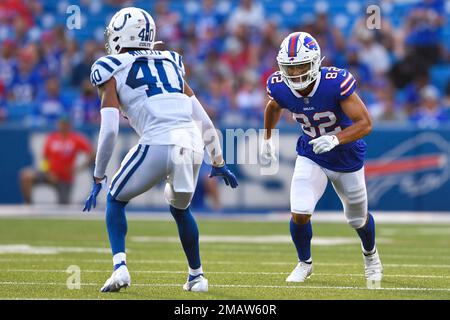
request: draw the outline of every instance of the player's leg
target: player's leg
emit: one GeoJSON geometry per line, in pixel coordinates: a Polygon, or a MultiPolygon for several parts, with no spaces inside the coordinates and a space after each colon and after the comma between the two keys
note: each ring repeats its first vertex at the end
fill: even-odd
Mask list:
{"type": "Polygon", "coordinates": [[[126,251],[125,240],[127,232],[127,221],[125,212],[125,208],[128,202],[136,196],[146,191],[164,179],[168,175],[167,163],[168,146],[157,146],[139,145],[130,150],[123,161],[119,170],[113,178],[107,197],[106,210],[106,222],[109,239],[113,256],[114,273],[106,282],[100,291],[105,292],[117,291],[130,285],[130,278],[126,264],[126,251]]]}
{"type": "Polygon", "coordinates": [[[362,249],[366,268],[366,277],[370,280],[375,280],[380,281],[382,277],[382,267],[376,247],[375,234],[375,222],[373,217],[368,211],[367,193],[364,174],[364,168],[355,172],[347,173],[338,173],[334,172],[330,176],[333,186],[342,202],[346,219],[350,226],[355,229],[361,240],[362,249]]]}
{"type": "Polygon", "coordinates": [[[188,278],[186,283],[183,287],[184,290],[189,291],[205,292],[208,291],[208,281],[204,277],[200,256],[199,239],[199,233],[196,221],[190,209],[190,203],[192,199],[197,181],[203,155],[193,151],[174,146],[172,150],[173,160],[170,174],[165,189],[165,197],[170,207],[170,211],[176,222],[180,240],[188,262],[188,278]],[[185,153],[182,156],[181,162],[179,157],[181,153],[185,153]]]}
{"type": "Polygon", "coordinates": [[[311,275],[312,271],[311,241],[312,237],[312,227],[310,219],[317,203],[323,194],[327,184],[327,178],[321,167],[308,158],[298,156],[296,162],[291,185],[290,199],[291,207],[290,233],[296,248],[299,262],[297,266],[286,280],[289,282],[301,282],[311,275]]]}

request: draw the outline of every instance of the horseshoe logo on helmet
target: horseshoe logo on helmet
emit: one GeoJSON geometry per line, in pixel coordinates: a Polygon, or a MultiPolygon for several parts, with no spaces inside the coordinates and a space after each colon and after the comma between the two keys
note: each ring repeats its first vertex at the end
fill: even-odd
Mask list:
{"type": "Polygon", "coordinates": [[[128,18],[131,18],[131,14],[130,13],[126,13],[124,17],[124,19],[123,24],[119,27],[115,27],[113,22],[113,27],[115,31],[119,31],[120,30],[124,27],[126,23],[128,18]]]}

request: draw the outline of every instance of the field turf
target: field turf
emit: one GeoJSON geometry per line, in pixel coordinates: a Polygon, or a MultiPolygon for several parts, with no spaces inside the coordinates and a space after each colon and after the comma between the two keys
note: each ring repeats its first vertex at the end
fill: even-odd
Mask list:
{"type": "Polygon", "coordinates": [[[174,221],[129,220],[127,241],[128,265],[132,278],[132,287],[118,293],[100,293],[99,289],[110,275],[112,268],[111,256],[104,221],[96,220],[44,219],[32,218],[28,219],[4,218],[0,220],[0,299],[276,299],[450,299],[450,225],[416,225],[382,224],[377,226],[378,245],[384,268],[384,278],[380,290],[368,289],[363,274],[363,261],[356,233],[346,223],[313,223],[314,236],[317,242],[313,243],[314,274],[307,282],[300,284],[287,284],[284,280],[296,265],[296,255],[293,245],[289,240],[289,222],[253,222],[198,219],[199,229],[205,240],[201,242],[201,253],[204,270],[210,284],[209,293],[189,293],[181,290],[187,274],[187,268],[174,221]],[[71,264],[80,267],[81,289],[70,289],[66,286],[69,275],[66,271],[71,264]],[[344,240],[340,245],[336,240],[344,240]]]}

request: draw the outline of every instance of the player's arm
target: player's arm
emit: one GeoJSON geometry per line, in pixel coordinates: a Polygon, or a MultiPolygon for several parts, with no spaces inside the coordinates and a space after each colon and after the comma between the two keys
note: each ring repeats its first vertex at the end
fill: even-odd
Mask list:
{"type": "Polygon", "coordinates": [[[227,167],[223,158],[222,147],[221,149],[220,140],[215,127],[210,118],[196,97],[193,91],[185,80],[184,85],[184,92],[192,101],[193,110],[192,115],[193,120],[198,124],[202,124],[200,130],[202,133],[202,138],[208,153],[212,161],[212,169],[209,177],[218,176],[223,177],[225,183],[235,189],[238,185],[236,177],[227,167]]]}
{"type": "Polygon", "coordinates": [[[102,188],[106,183],[106,176],[105,174],[108,163],[110,159],[117,139],[119,128],[119,108],[120,104],[116,89],[116,81],[113,76],[107,81],[99,86],[98,87],[98,91],[101,102],[101,123],[98,141],[97,151],[95,160],[94,179],[92,189],[85,203],[83,211],[90,211],[92,207],[96,208],[96,197],[102,188]]]}
{"type": "Polygon", "coordinates": [[[264,116],[264,126],[265,130],[264,139],[271,139],[272,132],[271,131],[275,128],[279,121],[281,117],[283,109],[281,108],[275,100],[271,99],[272,100],[269,100],[266,106],[264,116]]]}
{"type": "Polygon", "coordinates": [[[119,129],[119,108],[120,104],[116,88],[116,81],[114,77],[110,77],[112,78],[97,88],[101,102],[101,123],[98,141],[97,151],[95,161],[94,178],[97,184],[104,179],[107,166],[113,152],[117,138],[119,129]]]}
{"type": "Polygon", "coordinates": [[[265,109],[264,116],[264,137],[262,141],[260,152],[262,158],[266,160],[266,161],[277,160],[275,153],[275,148],[274,144],[272,140],[272,131],[278,123],[281,117],[283,109],[279,105],[274,99],[270,99],[267,104],[265,109]]]}
{"type": "Polygon", "coordinates": [[[372,128],[372,121],[369,113],[364,103],[356,92],[354,92],[346,99],[340,102],[341,107],[344,113],[352,120],[353,124],[336,134],[340,144],[344,144],[355,141],[365,136],[371,132],[372,128]]]}

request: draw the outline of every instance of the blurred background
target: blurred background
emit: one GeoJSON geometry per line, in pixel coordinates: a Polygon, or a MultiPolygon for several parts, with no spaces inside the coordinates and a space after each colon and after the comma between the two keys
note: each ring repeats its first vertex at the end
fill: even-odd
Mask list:
{"type": "MultiPolygon", "coordinates": [[[[89,80],[91,64],[104,54],[103,30],[113,14],[124,6],[136,6],[145,9],[155,18],[157,40],[165,41],[158,49],[170,49],[182,53],[187,71],[186,79],[206,108],[217,127],[223,130],[232,128],[255,129],[263,128],[263,113],[267,99],[265,85],[267,77],[277,69],[275,58],[283,38],[293,31],[307,31],[317,39],[325,57],[323,65],[349,69],[358,81],[358,91],[374,119],[374,130],[365,140],[368,144],[366,172],[370,209],[375,210],[420,211],[450,211],[450,44],[450,1],[436,0],[334,1],[286,0],[121,1],[81,0],[1,0],[0,8],[0,204],[41,204],[66,203],[81,206],[91,187],[92,163],[99,126],[99,99],[89,80]],[[381,16],[381,28],[371,30],[365,25],[372,13],[365,12],[369,5],[377,5],[381,16]],[[80,28],[69,28],[67,22],[73,20],[73,5],[79,6],[80,28]],[[68,146],[59,144],[60,135],[70,134],[72,143],[68,146]],[[52,166],[52,160],[60,162],[59,166],[52,166]]],[[[300,133],[300,126],[286,112],[280,124],[280,166],[278,176],[261,176],[258,165],[231,165],[241,179],[238,192],[229,191],[222,183],[207,178],[210,167],[203,165],[193,207],[208,212],[261,212],[289,210],[289,188],[295,160],[295,142],[300,133]]],[[[123,118],[120,138],[107,173],[110,178],[118,168],[122,158],[138,138],[123,118]]],[[[136,208],[159,209],[166,207],[161,186],[131,202],[136,208]]],[[[340,210],[341,204],[330,186],[316,209],[321,210],[340,210]]],[[[244,140],[236,140],[235,151],[246,149],[244,140]]]]}

